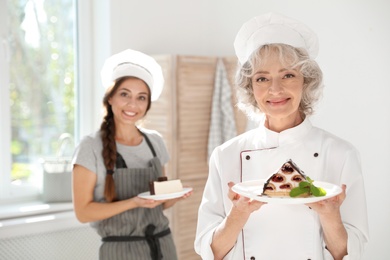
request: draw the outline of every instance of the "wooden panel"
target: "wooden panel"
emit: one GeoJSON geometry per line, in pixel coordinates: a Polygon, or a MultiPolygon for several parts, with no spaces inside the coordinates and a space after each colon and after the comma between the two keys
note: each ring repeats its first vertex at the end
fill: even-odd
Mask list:
{"type": "Polygon", "coordinates": [[[146,128],[155,129],[161,134],[164,140],[171,158],[166,167],[167,176],[171,179],[176,177],[176,159],[174,158],[176,145],[176,140],[174,135],[176,126],[175,88],[174,70],[174,57],[167,55],[153,56],[162,68],[165,82],[160,98],[151,104],[151,108],[148,113],[143,124],[146,128]]]}
{"type": "Polygon", "coordinates": [[[179,178],[194,188],[193,195],[183,203],[179,203],[175,209],[175,224],[178,229],[175,232],[178,249],[179,259],[202,259],[194,251],[194,244],[197,220],[197,214],[208,172],[207,157],[207,147],[210,117],[211,115],[211,103],[214,83],[216,64],[217,59],[214,57],[205,57],[179,56],[177,60],[177,98],[178,118],[177,125],[178,129],[177,158],[177,170],[179,178]]]}
{"type": "Polygon", "coordinates": [[[175,220],[175,241],[178,251],[179,259],[189,259],[193,260],[202,258],[194,252],[194,244],[196,229],[197,217],[197,213],[201,199],[202,197],[206,179],[197,177],[199,178],[186,181],[183,177],[183,183],[190,183],[194,190],[192,196],[184,201],[179,202],[175,207],[175,212],[176,212],[174,216],[175,220]]]}
{"type": "MultiPolygon", "coordinates": [[[[158,56],[153,56],[162,68],[165,82],[160,98],[152,103],[151,107],[146,116],[142,124],[145,128],[157,130],[162,135],[170,155],[170,159],[165,169],[169,179],[173,179],[176,178],[176,160],[175,156],[176,144],[176,139],[174,135],[176,131],[175,94],[175,81],[173,75],[175,70],[173,57],[168,55],[162,55],[158,56]]],[[[170,222],[172,229],[174,228],[174,223],[173,218],[174,211],[170,209],[163,212],[165,213],[170,222]]]]}
{"type": "MultiPolygon", "coordinates": [[[[172,208],[164,212],[170,220],[179,259],[192,260],[202,259],[194,252],[194,242],[196,230],[198,208],[203,194],[203,190],[208,176],[208,163],[207,150],[211,113],[211,104],[214,85],[217,57],[178,56],[162,55],[155,57],[163,69],[165,81],[164,89],[159,100],[153,103],[145,121],[145,127],[155,129],[161,133],[167,145],[171,158],[167,168],[168,178],[180,178],[185,186],[190,186],[194,188],[193,195],[189,198],[179,202],[172,208]]],[[[234,80],[237,61],[235,57],[224,57],[224,62],[232,88],[232,93],[235,94],[234,80]]],[[[246,126],[246,117],[235,107],[235,116],[238,133],[242,133],[246,126]]],[[[233,95],[231,100],[235,105],[235,95],[233,95]]]]}

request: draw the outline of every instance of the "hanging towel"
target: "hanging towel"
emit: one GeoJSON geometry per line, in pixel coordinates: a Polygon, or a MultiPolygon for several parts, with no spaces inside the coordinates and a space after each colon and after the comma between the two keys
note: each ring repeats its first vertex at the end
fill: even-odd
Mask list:
{"type": "Polygon", "coordinates": [[[217,63],[212,104],[210,127],[209,133],[208,146],[208,159],[214,149],[214,148],[237,135],[237,133],[234,115],[234,111],[231,98],[232,98],[231,86],[230,86],[225,67],[222,59],[219,59],[217,63]]]}

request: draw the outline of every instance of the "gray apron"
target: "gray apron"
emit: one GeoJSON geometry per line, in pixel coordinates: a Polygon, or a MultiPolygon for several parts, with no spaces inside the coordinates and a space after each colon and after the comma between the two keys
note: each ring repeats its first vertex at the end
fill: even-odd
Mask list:
{"type": "MultiPolygon", "coordinates": [[[[103,260],[122,260],[126,259],[137,260],[145,260],[149,259],[156,260],[173,260],[177,259],[176,250],[169,227],[169,221],[163,213],[163,207],[161,205],[152,209],[144,208],[137,208],[126,211],[103,221],[99,222],[98,231],[99,235],[103,238],[99,253],[99,258],[103,260]]],[[[113,177],[114,177],[117,199],[122,200],[128,199],[137,196],[138,194],[149,190],[149,182],[155,180],[162,175],[162,167],[151,143],[145,134],[142,133],[154,157],[149,162],[149,168],[128,168],[121,155],[117,153],[116,169],[113,177]]]]}

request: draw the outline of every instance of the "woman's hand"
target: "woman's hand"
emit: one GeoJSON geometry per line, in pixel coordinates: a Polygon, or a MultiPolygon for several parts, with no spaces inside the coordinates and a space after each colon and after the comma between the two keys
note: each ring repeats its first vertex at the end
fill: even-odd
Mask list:
{"type": "Polygon", "coordinates": [[[228,183],[229,189],[228,196],[231,201],[232,201],[234,206],[233,205],[234,210],[235,210],[244,214],[247,214],[248,216],[253,212],[261,208],[262,205],[267,204],[266,202],[262,202],[258,201],[245,197],[241,196],[233,191],[232,188],[235,184],[236,183],[230,182],[228,183]]]}
{"type": "Polygon", "coordinates": [[[340,208],[342,204],[346,197],[346,185],[342,184],[342,192],[338,195],[334,197],[321,201],[315,203],[311,203],[305,204],[317,212],[318,214],[323,231],[325,244],[328,251],[330,252],[334,259],[343,259],[344,256],[348,254],[347,249],[347,245],[348,235],[346,230],[342,221],[342,217],[340,212],[340,208]]]}
{"type": "Polygon", "coordinates": [[[342,184],[342,192],[338,195],[334,197],[320,201],[319,202],[304,204],[306,205],[317,212],[320,216],[326,216],[330,215],[339,214],[339,210],[342,204],[346,197],[346,185],[342,184]]]}
{"type": "Polygon", "coordinates": [[[212,250],[214,254],[214,259],[223,259],[235,244],[237,240],[238,235],[242,230],[246,223],[251,213],[257,210],[266,203],[258,201],[245,197],[241,196],[233,191],[232,188],[235,183],[229,181],[228,186],[229,186],[228,197],[232,202],[233,206],[230,211],[226,217],[222,222],[216,229],[214,233],[213,238],[211,245],[212,250]]]}
{"type": "Polygon", "coordinates": [[[132,198],[133,202],[139,207],[144,208],[154,208],[166,202],[168,200],[159,200],[145,199],[135,196],[137,197],[132,198]]]}
{"type": "Polygon", "coordinates": [[[167,200],[164,204],[164,209],[170,208],[171,207],[176,203],[183,199],[185,199],[191,196],[193,192],[192,190],[186,193],[182,196],[181,197],[167,200]]]}
{"type": "Polygon", "coordinates": [[[191,189],[190,191],[186,193],[181,197],[178,199],[185,199],[189,197],[193,194],[193,190],[191,189]]]}

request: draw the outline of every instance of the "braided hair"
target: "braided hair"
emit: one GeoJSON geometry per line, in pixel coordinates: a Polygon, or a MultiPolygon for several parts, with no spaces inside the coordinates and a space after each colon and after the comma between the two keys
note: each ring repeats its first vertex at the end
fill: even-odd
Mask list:
{"type": "MultiPolygon", "coordinates": [[[[107,202],[111,202],[116,200],[116,196],[115,185],[113,175],[114,174],[117,156],[117,150],[115,138],[116,128],[113,111],[109,101],[116,92],[121,84],[126,80],[133,77],[126,76],[121,78],[117,79],[115,83],[112,87],[108,88],[103,99],[103,105],[105,112],[100,128],[100,134],[102,139],[103,147],[102,154],[106,171],[105,185],[104,192],[104,196],[107,202]]],[[[148,104],[145,115],[149,110],[151,106],[151,95],[148,95],[148,104]]]]}

